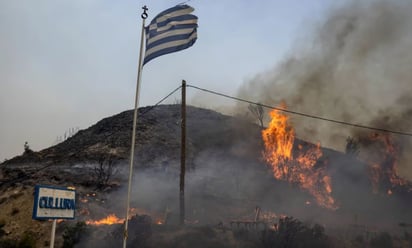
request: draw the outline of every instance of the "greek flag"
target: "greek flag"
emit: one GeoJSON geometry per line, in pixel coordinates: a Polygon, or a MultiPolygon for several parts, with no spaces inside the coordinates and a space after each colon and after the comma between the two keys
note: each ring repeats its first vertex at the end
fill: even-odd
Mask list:
{"type": "Polygon", "coordinates": [[[146,37],[146,50],[143,65],[155,58],[162,55],[179,51],[188,48],[194,44],[197,38],[197,16],[190,14],[195,10],[191,6],[181,4],[166,10],[157,15],[145,29],[146,37]]]}

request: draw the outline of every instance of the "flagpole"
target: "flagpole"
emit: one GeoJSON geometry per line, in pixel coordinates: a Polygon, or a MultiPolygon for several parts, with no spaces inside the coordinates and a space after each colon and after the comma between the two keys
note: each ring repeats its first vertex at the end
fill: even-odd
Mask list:
{"type": "Polygon", "coordinates": [[[142,6],[143,12],[141,15],[142,20],[142,24],[140,44],[140,50],[138,64],[137,82],[136,85],[135,102],[133,124],[132,137],[130,155],[129,173],[128,184],[128,189],[126,207],[126,215],[124,227],[123,248],[126,248],[128,235],[128,230],[129,210],[130,206],[131,186],[133,170],[134,157],[135,149],[135,140],[136,132],[137,120],[139,101],[139,94],[142,70],[142,58],[144,38],[145,28],[145,20],[148,16],[147,11],[148,9],[145,5],[143,8],[142,6]]]}

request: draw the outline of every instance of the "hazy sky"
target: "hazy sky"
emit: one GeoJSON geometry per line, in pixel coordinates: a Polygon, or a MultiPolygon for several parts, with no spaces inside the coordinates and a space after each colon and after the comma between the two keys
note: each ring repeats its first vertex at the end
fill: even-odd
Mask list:
{"type": "MultiPolygon", "coordinates": [[[[68,128],[78,127],[84,130],[103,118],[133,108],[141,22],[141,7],[146,4],[149,8],[147,23],[158,13],[177,4],[182,1],[82,0],[0,0],[0,161],[22,153],[25,140],[36,151],[53,145],[57,136],[62,136],[68,128]]],[[[304,43],[305,34],[326,15],[327,10],[333,6],[329,0],[267,0],[255,1],[233,0],[192,0],[187,3],[195,8],[194,14],[199,17],[198,39],[194,46],[186,50],[154,59],[144,67],[141,89],[140,106],[152,105],[180,85],[182,79],[198,86],[234,95],[241,84],[258,74],[274,68],[296,43],[304,43]]],[[[204,96],[192,89],[188,91],[188,100],[207,107],[217,107],[199,100],[204,96]]],[[[180,99],[178,94],[169,98],[169,104],[180,99]]]]}

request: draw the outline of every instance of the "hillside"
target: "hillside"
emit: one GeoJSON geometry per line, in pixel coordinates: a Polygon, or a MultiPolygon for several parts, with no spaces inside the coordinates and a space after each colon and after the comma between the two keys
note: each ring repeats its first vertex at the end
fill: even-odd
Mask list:
{"type": "MultiPolygon", "coordinates": [[[[339,227],[351,225],[372,226],[398,232],[398,224],[412,222],[410,214],[411,201],[408,185],[400,184],[391,188],[391,195],[386,194],[387,185],[381,184],[382,191],[373,193],[367,165],[356,158],[330,149],[322,148],[301,140],[295,140],[293,150],[295,157],[302,153],[312,156],[309,152],[315,149],[320,157],[308,168],[295,174],[289,174],[289,183],[282,179],[276,179],[276,172],[263,158],[264,147],[260,127],[243,119],[225,115],[209,110],[187,106],[187,138],[186,221],[196,227],[222,225],[232,231],[230,223],[234,220],[253,220],[256,207],[262,208],[262,218],[268,219],[286,215],[296,217],[312,223],[339,227]],[[318,199],[332,199],[333,204],[322,204],[318,199]],[[306,184],[316,180],[315,184],[309,188],[306,184]],[[326,189],[322,188],[325,182],[330,182],[326,189]],[[308,177],[303,182],[301,177],[308,177]]],[[[35,237],[37,244],[43,245],[47,240],[47,234],[50,230],[50,223],[31,220],[32,189],[35,184],[75,186],[78,194],[76,221],[96,220],[111,214],[124,217],[124,205],[127,182],[133,111],[126,111],[102,120],[61,143],[37,152],[28,152],[0,164],[0,222],[4,220],[6,237],[16,239],[28,230],[35,230],[31,235],[35,237]],[[110,159],[116,165],[116,171],[104,188],[97,188],[94,171],[100,162],[106,163],[110,159]]],[[[180,155],[180,105],[162,105],[154,108],[148,107],[140,109],[136,137],[135,170],[131,206],[139,214],[149,214],[153,220],[167,218],[171,227],[177,223],[179,210],[178,204],[180,155]]],[[[65,222],[58,231],[58,241],[62,242],[63,229],[71,222],[65,222]]],[[[286,168],[297,170],[296,161],[288,161],[286,168]]],[[[230,233],[219,237],[235,245],[230,233]]],[[[160,230],[155,236],[162,236],[164,231],[171,235],[168,228],[155,227],[160,230]]],[[[110,237],[111,233],[99,230],[110,237]]]]}
{"type": "MultiPolygon", "coordinates": [[[[120,160],[129,158],[133,113],[133,109],[113,116],[105,118],[85,130],[80,130],[77,134],[61,143],[37,152],[25,154],[13,158],[4,162],[5,165],[12,164],[37,163],[50,164],[72,164],[96,161],[103,155],[109,153],[120,160]]],[[[257,149],[256,144],[259,140],[259,130],[257,126],[247,122],[209,110],[187,106],[187,139],[188,159],[193,160],[193,154],[205,148],[211,149],[216,148],[228,148],[232,145],[241,143],[257,149]]],[[[137,149],[137,157],[141,162],[152,161],[155,156],[158,160],[159,155],[172,160],[179,158],[180,140],[180,105],[163,105],[155,108],[149,107],[139,108],[138,122],[136,135],[137,149]],[[148,154],[151,158],[146,157],[148,154]]]]}

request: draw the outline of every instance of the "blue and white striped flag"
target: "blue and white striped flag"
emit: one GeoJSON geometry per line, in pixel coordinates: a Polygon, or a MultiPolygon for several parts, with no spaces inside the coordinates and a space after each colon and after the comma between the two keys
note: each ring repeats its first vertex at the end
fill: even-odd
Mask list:
{"type": "Polygon", "coordinates": [[[197,20],[198,20],[197,16],[190,14],[195,9],[187,5],[178,5],[160,13],[153,19],[148,27],[146,27],[146,50],[143,65],[155,58],[162,55],[179,51],[187,48],[193,45],[197,38],[197,26],[198,28],[197,20]]]}

